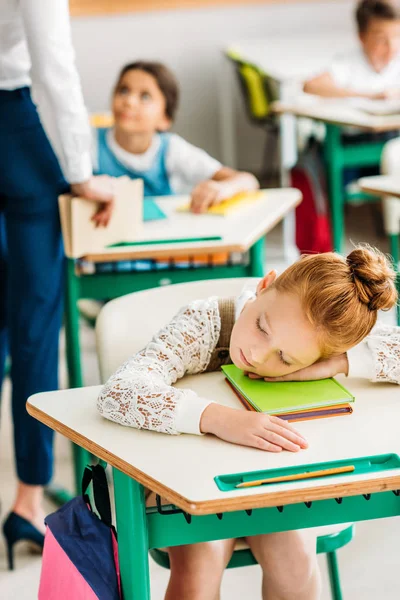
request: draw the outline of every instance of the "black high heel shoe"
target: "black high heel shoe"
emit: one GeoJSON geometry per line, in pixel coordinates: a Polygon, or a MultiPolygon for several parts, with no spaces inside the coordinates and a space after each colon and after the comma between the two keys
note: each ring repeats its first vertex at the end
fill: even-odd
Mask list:
{"type": "Polygon", "coordinates": [[[13,512],[11,512],[3,524],[3,533],[5,538],[7,549],[8,564],[9,570],[14,570],[14,565],[13,548],[15,543],[22,540],[33,542],[41,548],[43,548],[44,542],[44,535],[30,522],[24,518],[13,512]]]}

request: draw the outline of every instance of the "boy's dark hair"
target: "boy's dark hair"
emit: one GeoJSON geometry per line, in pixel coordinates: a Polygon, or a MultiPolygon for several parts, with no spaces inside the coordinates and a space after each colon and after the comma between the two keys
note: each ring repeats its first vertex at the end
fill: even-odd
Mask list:
{"type": "Polygon", "coordinates": [[[400,10],[395,4],[395,3],[389,0],[361,0],[358,5],[356,11],[356,19],[359,33],[363,33],[367,30],[370,23],[373,19],[392,21],[400,19],[400,10]]]}
{"type": "Polygon", "coordinates": [[[116,91],[124,75],[131,70],[140,70],[152,75],[155,79],[166,101],[166,116],[173,121],[179,102],[179,88],[178,83],[173,73],[166,66],[159,62],[143,61],[138,61],[128,64],[123,67],[119,75],[115,88],[116,91]]]}

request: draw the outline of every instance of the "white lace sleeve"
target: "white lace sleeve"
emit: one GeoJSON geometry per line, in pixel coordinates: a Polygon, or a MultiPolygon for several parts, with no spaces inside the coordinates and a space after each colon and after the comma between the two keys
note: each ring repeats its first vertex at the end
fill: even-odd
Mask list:
{"type": "Polygon", "coordinates": [[[360,344],[348,352],[349,366],[349,375],[356,377],[364,377],[376,382],[390,382],[400,384],[400,327],[394,327],[377,325],[366,339],[360,344]]]}
{"type": "Polygon", "coordinates": [[[205,370],[218,341],[220,330],[220,319],[217,298],[211,298],[193,302],[179,312],[166,327],[162,329],[144,349],[133,356],[112,375],[100,392],[97,404],[99,412],[106,418],[126,426],[148,429],[171,434],[184,433],[200,433],[199,426],[201,414],[211,401],[199,397],[193,391],[176,389],[170,385],[186,374],[195,374],[205,370]]]}

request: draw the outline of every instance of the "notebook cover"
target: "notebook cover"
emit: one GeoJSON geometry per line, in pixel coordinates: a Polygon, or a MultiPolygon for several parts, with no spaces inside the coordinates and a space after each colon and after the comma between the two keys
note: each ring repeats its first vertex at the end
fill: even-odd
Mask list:
{"type": "Polygon", "coordinates": [[[306,409],[319,408],[354,402],[354,396],[334,379],[300,382],[266,382],[262,380],[255,380],[248,377],[234,365],[229,365],[221,367],[227,378],[239,391],[250,404],[259,412],[264,412],[268,414],[283,414],[306,409]]]}
{"type": "MultiPolygon", "coordinates": [[[[335,416],[344,416],[352,414],[353,410],[350,404],[344,403],[345,404],[340,404],[333,407],[327,407],[308,409],[282,414],[275,413],[270,416],[277,416],[289,422],[295,422],[325,418],[329,418],[335,416]]],[[[226,382],[234,392],[240,401],[247,410],[257,412],[256,410],[233,385],[227,378],[226,382]]]]}
{"type": "MultiPolygon", "coordinates": [[[[226,216],[245,206],[249,205],[262,198],[265,196],[265,192],[261,191],[257,191],[253,192],[241,192],[217,204],[210,207],[205,214],[208,214],[220,216],[226,216]]],[[[176,208],[177,212],[188,212],[190,209],[190,203],[186,203],[176,208]]]]}
{"type": "Polygon", "coordinates": [[[149,221],[166,219],[167,217],[166,215],[154,200],[149,197],[145,197],[143,204],[143,222],[149,221]]]}
{"type": "Polygon", "coordinates": [[[128,239],[134,239],[138,237],[142,226],[143,196],[143,180],[130,180],[127,176],[115,179],[115,205],[108,227],[96,227],[91,219],[97,209],[97,205],[84,199],[67,195],[59,196],[59,205],[63,238],[66,255],[71,258],[77,258],[92,253],[101,253],[108,245],[128,239]]]}
{"type": "Polygon", "coordinates": [[[360,98],[352,98],[347,100],[348,104],[357,109],[372,115],[379,116],[385,116],[400,115],[400,101],[397,99],[391,99],[383,100],[364,98],[360,98]]]}

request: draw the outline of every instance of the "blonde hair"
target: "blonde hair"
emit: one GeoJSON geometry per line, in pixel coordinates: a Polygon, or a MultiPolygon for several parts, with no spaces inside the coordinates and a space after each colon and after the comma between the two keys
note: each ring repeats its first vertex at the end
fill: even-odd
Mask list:
{"type": "Polygon", "coordinates": [[[377,310],[387,310],[395,306],[398,296],[395,284],[396,274],[387,258],[379,251],[368,246],[357,246],[346,258],[336,253],[327,253],[316,255],[305,255],[281,274],[272,286],[279,291],[300,295],[301,303],[309,322],[320,332],[321,357],[326,358],[335,354],[344,352],[357,344],[368,335],[377,321],[377,310]]]}

